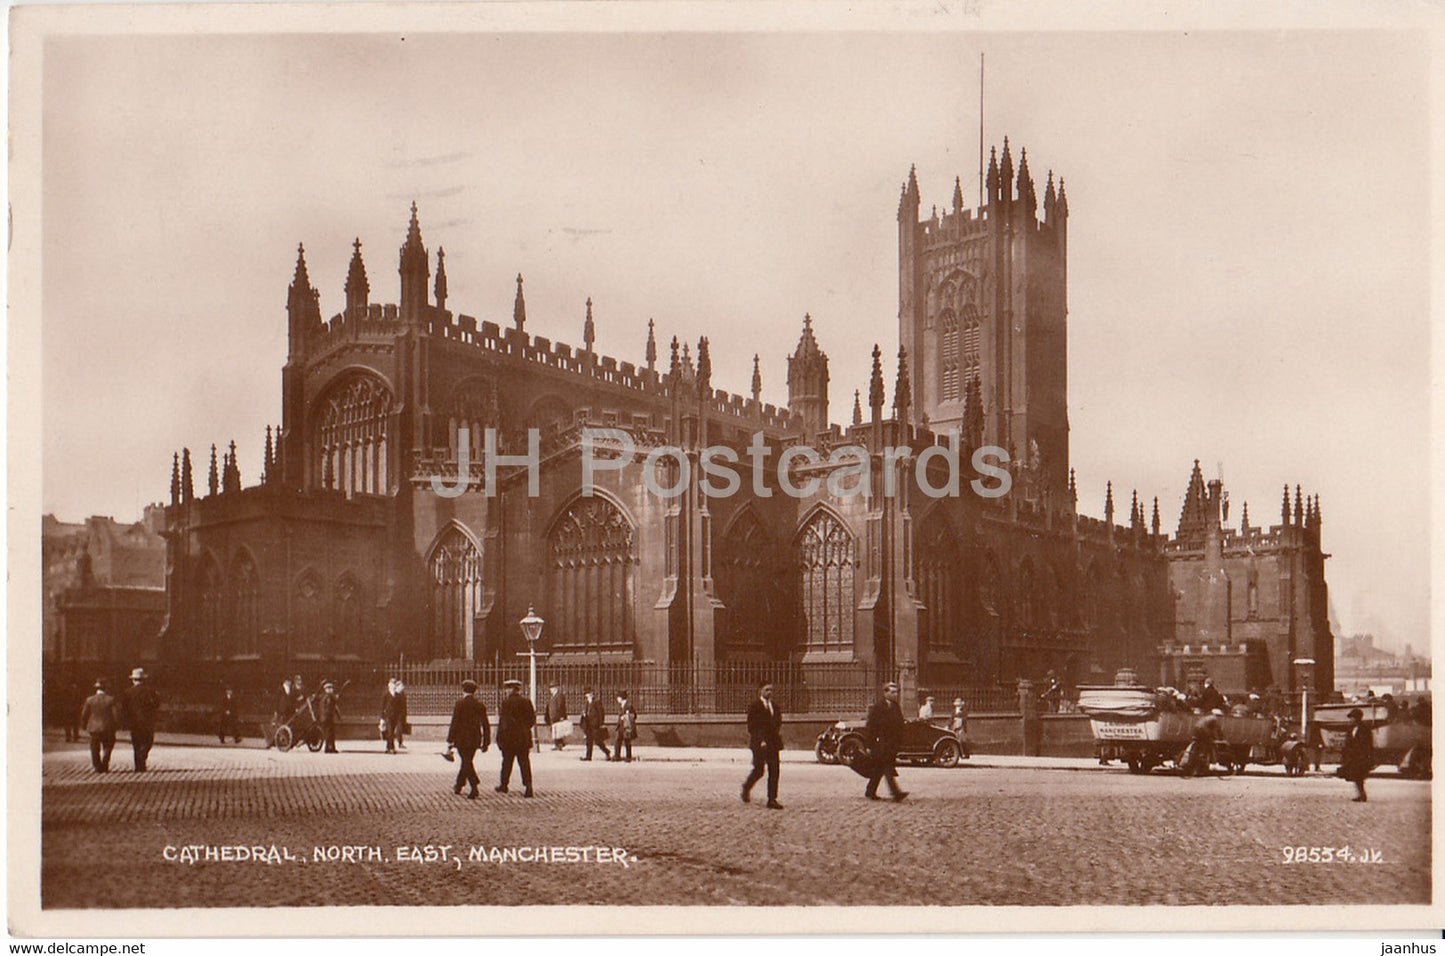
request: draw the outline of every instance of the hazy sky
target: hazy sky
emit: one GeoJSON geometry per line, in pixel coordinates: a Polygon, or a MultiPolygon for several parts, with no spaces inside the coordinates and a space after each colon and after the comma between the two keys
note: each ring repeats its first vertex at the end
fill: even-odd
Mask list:
{"type": "Polygon", "coordinates": [[[397,301],[397,253],[414,199],[429,250],[445,245],[451,309],[507,324],[518,271],[525,274],[529,333],[579,343],[587,296],[594,300],[599,351],[641,363],[648,318],[656,318],[660,341],[710,335],[716,385],[746,393],[754,351],[761,353],[765,401],[786,402],[785,367],[806,310],[831,361],[833,419],[846,421],[875,341],[897,353],[897,198],[910,165],[916,163],[925,207],[948,204],[958,174],[969,206],[977,204],[978,54],[987,51],[987,141],[1025,147],[1040,194],[1049,168],[1067,178],[1070,208],[1069,351],[1071,446],[1083,512],[1100,516],[1107,479],[1123,513],[1132,488],[1159,505],[1172,532],[1194,458],[1212,478],[1222,464],[1234,525],[1246,500],[1253,524],[1277,523],[1283,482],[1321,496],[1331,595],[1345,633],[1372,629],[1384,642],[1428,647],[1429,477],[1429,47],[1401,32],[1262,33],[382,35],[72,37],[46,43],[43,78],[43,508],[70,520],[96,513],[128,518],[167,496],[172,451],[190,445],[203,483],[208,446],[237,440],[244,481],[257,479],[265,424],[279,422],[287,288],[301,241],[327,317],[339,311],[352,238],[360,237],[375,301],[397,301]]]}

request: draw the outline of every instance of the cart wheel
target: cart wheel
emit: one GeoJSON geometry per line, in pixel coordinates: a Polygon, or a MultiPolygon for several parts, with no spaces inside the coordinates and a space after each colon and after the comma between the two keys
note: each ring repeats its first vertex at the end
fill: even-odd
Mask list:
{"type": "Polygon", "coordinates": [[[849,734],[839,741],[836,752],[839,762],[851,766],[857,758],[865,752],[865,747],[862,738],[855,734],[849,734]]]}
{"type": "Polygon", "coordinates": [[[934,749],[932,761],[933,765],[948,768],[957,767],[960,757],[960,748],[956,740],[946,738],[939,741],[934,749]]]}
{"type": "Polygon", "coordinates": [[[291,729],[285,726],[281,726],[276,731],[274,740],[276,748],[280,752],[288,752],[294,744],[294,738],[291,729]]]}
{"type": "Polygon", "coordinates": [[[306,744],[309,750],[314,753],[318,752],[322,749],[324,742],[323,736],[319,728],[313,728],[306,736],[306,744]]]}

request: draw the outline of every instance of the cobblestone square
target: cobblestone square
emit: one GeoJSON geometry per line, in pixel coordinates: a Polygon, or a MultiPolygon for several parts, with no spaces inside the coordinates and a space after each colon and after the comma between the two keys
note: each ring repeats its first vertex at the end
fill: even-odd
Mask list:
{"type": "Polygon", "coordinates": [[[541,904],[722,905],[1422,904],[1430,902],[1430,785],[1384,774],[1370,783],[1370,803],[1352,804],[1350,786],[1327,775],[1290,779],[1275,771],[1200,779],[1140,776],[1083,761],[977,757],[956,769],[900,768],[906,802],[866,801],[862,779],[843,767],[819,765],[805,752],[784,753],[780,812],[765,809],[761,784],[747,806],[739,800],[745,750],[642,750],[634,764],[582,763],[576,748],[534,754],[537,798],[493,793],[500,758],[495,749],[477,758],[484,791],[476,802],[451,793],[455,766],[439,758],[440,745],[414,739],[408,751],[391,757],[362,742],[337,755],[178,745],[161,741],[145,774],[130,773],[128,746],[118,746],[110,775],[94,775],[83,749],[54,744],[43,757],[41,894],[43,908],[541,904]],[[1309,862],[1309,848],[1345,848],[1366,862],[1309,862]],[[261,848],[274,862],[236,859],[234,847],[261,848]],[[1306,862],[1285,862],[1301,848],[1306,862]]]}

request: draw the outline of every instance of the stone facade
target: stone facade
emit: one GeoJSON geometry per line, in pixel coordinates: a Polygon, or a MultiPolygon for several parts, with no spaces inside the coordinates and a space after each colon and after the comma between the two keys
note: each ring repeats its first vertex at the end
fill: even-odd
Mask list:
{"type": "MultiPolygon", "coordinates": [[[[301,250],[287,299],[289,353],[283,372],[283,422],[267,432],[260,482],[243,488],[233,443],[218,464],[213,446],[205,496],[196,494],[189,450],[174,458],[167,523],[169,616],[160,647],[175,662],[250,661],[268,673],[290,672],[295,662],[458,660],[506,664],[526,647],[516,622],[533,606],[547,621],[542,640],[553,662],[789,662],[801,668],[848,663],[913,670],[926,687],[991,683],[1055,672],[1071,683],[1111,677],[1116,667],[1154,668],[1163,649],[1204,628],[1210,641],[1282,640],[1279,620],[1245,616],[1218,633],[1216,608],[1188,610],[1217,597],[1195,569],[1207,543],[1192,532],[1171,543],[1135,495],[1128,523],[1116,524],[1110,487],[1103,521],[1081,516],[1069,463],[1066,405],[1066,198],[1050,176],[1040,221],[1025,157],[1015,176],[1008,146],[990,167],[988,204],[919,221],[917,179],[910,173],[900,208],[900,344],[889,405],[880,348],[847,427],[829,421],[826,324],[807,317],[788,367],[789,407],[762,404],[756,360],[750,398],[713,387],[709,341],[671,344],[661,364],[651,328],[641,364],[595,354],[593,303],[587,301],[580,348],[529,334],[521,275],[507,325],[448,309],[444,252],[427,253],[415,205],[399,257],[399,303],[375,304],[358,239],[344,287],[345,308],[325,321],[301,250]],[[1003,469],[998,455],[975,466],[974,451],[986,445],[1010,451],[1003,469]],[[602,458],[591,495],[584,494],[584,464],[602,458]],[[736,494],[708,494],[735,478],[736,494]],[[934,496],[954,476],[959,492],[934,496]],[[766,455],[758,484],[751,463],[766,455]]],[[[1324,585],[1315,529],[1291,530],[1272,546],[1288,557],[1292,601],[1312,609],[1324,585]]],[[[1290,619],[1297,644],[1323,616],[1290,619]]],[[[1243,541],[1222,544],[1230,562],[1243,541]]]]}

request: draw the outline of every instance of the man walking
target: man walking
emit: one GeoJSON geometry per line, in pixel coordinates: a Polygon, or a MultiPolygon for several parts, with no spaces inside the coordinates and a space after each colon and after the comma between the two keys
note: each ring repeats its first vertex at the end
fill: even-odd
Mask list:
{"type": "Polygon", "coordinates": [[[1357,707],[1348,712],[1350,723],[1342,749],[1339,775],[1355,784],[1357,793],[1352,802],[1367,802],[1365,783],[1374,766],[1372,730],[1362,722],[1363,711],[1357,707]]]}
{"type": "Polygon", "coordinates": [[[632,762],[632,742],[636,736],[637,711],[630,701],[628,691],[622,690],[618,692],[617,700],[619,711],[613,753],[609,760],[632,762]],[[624,747],[626,752],[625,759],[623,755],[624,747]]]}
{"type": "Polygon", "coordinates": [[[395,696],[394,709],[396,721],[394,736],[397,748],[405,750],[404,737],[409,730],[408,723],[407,697],[404,682],[399,677],[395,682],[394,698],[395,696]]]}
{"type": "Polygon", "coordinates": [[[551,683],[550,688],[550,694],[545,713],[546,721],[550,729],[553,742],[554,750],[562,750],[565,746],[566,738],[571,732],[571,724],[568,718],[568,709],[566,697],[557,683],[551,683]]]}
{"type": "Polygon", "coordinates": [[[334,681],[326,680],[323,684],[323,692],[318,698],[316,707],[317,719],[324,736],[326,753],[338,753],[336,742],[336,727],[342,716],[339,705],[339,698],[335,691],[334,681]]]}
{"type": "Polygon", "coordinates": [[[877,792],[880,782],[886,780],[894,801],[900,802],[909,795],[897,785],[895,761],[905,727],[905,723],[899,704],[899,687],[897,683],[890,682],[884,685],[882,698],[870,707],[867,716],[866,731],[872,741],[871,751],[872,767],[865,790],[865,796],[870,799],[879,799],[877,792]]]}
{"type": "Polygon", "coordinates": [[[396,754],[396,742],[400,729],[400,717],[398,713],[397,680],[393,678],[389,680],[381,702],[380,717],[381,734],[385,745],[385,753],[396,754]]]}
{"type": "Polygon", "coordinates": [[[116,730],[119,725],[119,716],[117,702],[107,691],[104,681],[97,680],[94,686],[95,693],[84,702],[80,710],[80,721],[89,736],[93,768],[96,773],[107,773],[115,742],[116,730]]]}
{"type": "Polygon", "coordinates": [[[780,768],[780,752],[783,745],[781,733],[782,719],[781,711],[773,701],[774,689],[772,683],[764,683],[759,690],[759,696],[750,705],[747,712],[747,722],[752,754],[752,769],[742,785],[741,798],[744,803],[750,802],[750,790],[766,773],[768,798],[766,806],[770,809],[784,809],[777,799],[780,768]]]}
{"type": "Polygon", "coordinates": [[[127,691],[122,702],[125,723],[129,727],[133,746],[134,768],[136,772],[145,772],[149,752],[152,748],[158,713],[161,705],[158,693],[148,682],[148,673],[138,666],[131,674],[132,685],[127,691]]]}
{"type": "Polygon", "coordinates": [[[584,694],[584,709],[581,716],[581,724],[584,735],[586,748],[585,755],[580,759],[591,762],[594,746],[600,747],[604,760],[610,760],[610,754],[606,745],[607,737],[605,707],[591,687],[586,687],[584,694]]]}
{"type": "Polygon", "coordinates": [[[233,689],[226,687],[217,708],[218,739],[220,743],[224,744],[227,736],[231,736],[237,745],[242,741],[239,731],[238,705],[235,699],[233,689]]]}
{"type": "Polygon", "coordinates": [[[474,765],[474,756],[479,748],[485,754],[491,743],[491,730],[485,705],[476,695],[480,685],[470,679],[462,682],[462,697],[455,703],[447,738],[449,750],[456,749],[461,763],[453,789],[453,793],[460,794],[464,784],[469,785],[468,799],[476,799],[480,781],[474,765]]]}
{"type": "Polygon", "coordinates": [[[508,792],[513,762],[518,766],[524,788],[524,797],[532,798],[533,792],[530,753],[536,718],[536,711],[531,701],[521,694],[521,680],[508,680],[503,683],[505,695],[500,704],[497,737],[497,744],[502,753],[502,765],[499,785],[495,789],[498,793],[508,792]]]}

